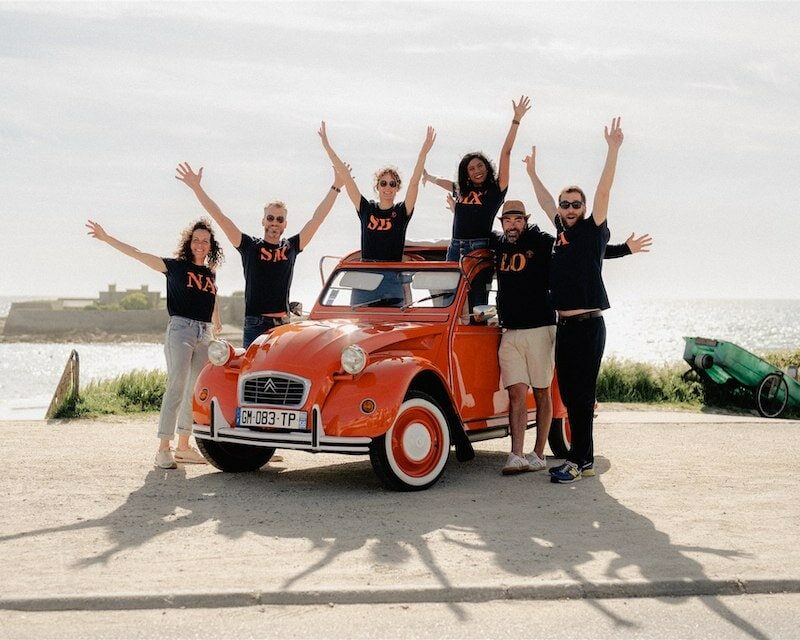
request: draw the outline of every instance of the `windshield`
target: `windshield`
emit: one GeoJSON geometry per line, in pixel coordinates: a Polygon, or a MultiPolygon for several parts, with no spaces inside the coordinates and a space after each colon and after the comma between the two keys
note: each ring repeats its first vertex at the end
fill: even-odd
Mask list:
{"type": "Polygon", "coordinates": [[[367,307],[377,308],[384,307],[403,309],[414,307],[448,307],[453,303],[458,286],[460,274],[457,270],[437,270],[389,269],[373,268],[371,269],[344,269],[335,273],[330,283],[321,294],[321,304],[325,306],[344,306],[352,308],[367,307]]]}

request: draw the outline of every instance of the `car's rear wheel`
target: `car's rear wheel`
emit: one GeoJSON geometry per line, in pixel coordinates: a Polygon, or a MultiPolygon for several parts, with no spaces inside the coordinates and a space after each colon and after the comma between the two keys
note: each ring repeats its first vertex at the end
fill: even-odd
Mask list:
{"type": "Polygon", "coordinates": [[[258,470],[271,459],[275,452],[275,448],[213,441],[200,438],[196,438],[197,447],[211,465],[225,472],[248,472],[258,470]]]}
{"type": "Polygon", "coordinates": [[[571,432],[568,418],[553,418],[548,437],[548,442],[553,455],[558,458],[565,458],[570,450],[571,444],[571,432]]]}
{"type": "Polygon", "coordinates": [[[420,391],[410,391],[400,407],[393,425],[385,435],[374,440],[370,449],[370,459],[376,474],[386,488],[401,491],[423,490],[433,485],[442,476],[448,459],[451,443],[449,429],[444,413],[434,398],[420,391]]]}

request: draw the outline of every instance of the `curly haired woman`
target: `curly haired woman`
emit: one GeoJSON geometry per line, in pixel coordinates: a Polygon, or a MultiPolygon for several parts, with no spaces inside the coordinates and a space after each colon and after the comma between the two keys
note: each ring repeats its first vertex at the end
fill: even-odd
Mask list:
{"type": "Polygon", "coordinates": [[[164,258],[144,252],[111,236],[96,222],[89,220],[86,225],[90,235],[155,270],[165,274],[167,281],[167,309],[170,317],[165,336],[165,351],[167,366],[167,382],[160,413],[158,435],[160,441],[155,460],[155,467],[167,469],[177,468],[177,463],[205,463],[203,456],[188,443],[192,428],[192,396],[195,382],[200,371],[207,361],[208,345],[214,332],[221,330],[216,300],[215,270],[223,259],[223,252],[216,240],[209,219],[200,219],[183,230],[174,258],[164,258]],[[174,453],[170,446],[177,426],[178,444],[174,453]]]}

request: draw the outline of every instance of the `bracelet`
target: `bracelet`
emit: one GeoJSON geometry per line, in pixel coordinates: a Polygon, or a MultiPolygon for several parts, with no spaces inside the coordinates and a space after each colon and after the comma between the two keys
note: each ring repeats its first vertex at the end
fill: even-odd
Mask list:
{"type": "Polygon", "coordinates": [[[341,191],[341,189],[337,187],[334,185],[335,186],[331,186],[331,190],[333,190],[338,193],[342,192],[341,191]]]}
{"type": "Polygon", "coordinates": [[[520,125],[520,121],[515,119],[512,119],[512,124],[520,125]]]}

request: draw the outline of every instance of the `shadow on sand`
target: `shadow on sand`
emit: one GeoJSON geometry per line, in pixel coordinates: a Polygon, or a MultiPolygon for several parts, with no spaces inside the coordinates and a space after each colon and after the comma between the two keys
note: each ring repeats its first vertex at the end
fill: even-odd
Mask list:
{"type": "MultiPolygon", "coordinates": [[[[738,551],[675,545],[646,518],[619,503],[606,492],[601,475],[610,468],[607,459],[597,458],[598,477],[572,485],[552,485],[544,473],[502,479],[497,472],[506,454],[478,451],[474,461],[462,466],[452,457],[444,478],[428,492],[406,494],[386,492],[378,485],[368,461],[358,461],[297,470],[271,464],[252,474],[205,473],[188,479],[183,471],[152,470],[144,476],[143,485],[107,516],[58,527],[28,531],[0,538],[0,552],[4,541],[62,532],[101,529],[112,543],[106,550],[77,562],[77,569],[104,562],[176,530],[214,522],[217,535],[232,540],[254,535],[271,539],[306,540],[312,547],[307,565],[286,577],[281,589],[302,588],[305,579],[325,569],[345,554],[363,549],[369,556],[362,585],[368,590],[369,572],[382,565],[400,576],[394,584],[402,590],[403,564],[417,557],[443,592],[436,601],[448,602],[447,593],[460,591],[450,578],[459,567],[470,567],[474,575],[490,562],[495,566],[485,573],[499,575],[503,583],[523,584],[545,574],[585,584],[587,567],[607,581],[708,581],[701,565],[686,554],[709,553],[734,559],[742,555],[738,551]]],[[[717,615],[755,639],[766,635],[728,608],[718,597],[703,598],[704,603],[717,615]]],[[[639,622],[618,617],[597,598],[586,600],[621,627],[641,627],[639,622]]],[[[450,601],[451,612],[462,620],[469,616],[463,606],[450,601]]],[[[266,557],[265,570],[276,559],[266,557]]],[[[680,602],[670,596],[664,602],[680,602]]]]}

